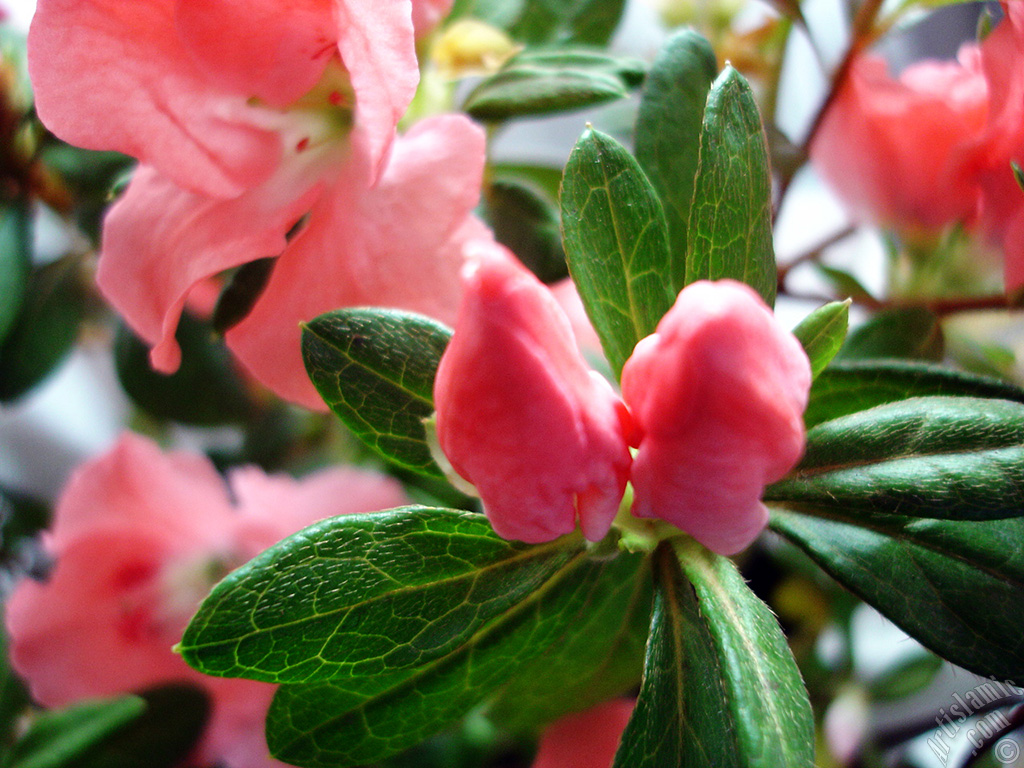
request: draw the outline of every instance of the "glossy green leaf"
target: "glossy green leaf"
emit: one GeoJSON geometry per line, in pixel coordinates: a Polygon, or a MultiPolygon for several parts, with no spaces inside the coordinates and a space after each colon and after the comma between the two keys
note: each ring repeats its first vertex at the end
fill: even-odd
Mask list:
{"type": "Polygon", "coordinates": [[[22,396],[49,375],[70,351],[77,337],[80,322],[85,313],[86,291],[76,258],[67,258],[35,270],[30,277],[20,312],[0,348],[0,401],[10,401],[22,396]]]}
{"type": "Polygon", "coordinates": [[[422,665],[459,647],[487,621],[518,606],[573,557],[573,548],[563,540],[535,547],[498,538],[485,516],[475,513],[423,507],[405,507],[380,513],[342,516],[317,523],[282,541],[224,579],[199,608],[177,649],[189,664],[208,674],[280,683],[301,683],[378,675],[422,665]]]}
{"type": "Polygon", "coordinates": [[[595,601],[563,640],[553,645],[534,662],[516,671],[488,711],[489,718],[504,729],[526,731],[551,722],[563,715],[585,709],[627,692],[639,685],[652,604],[650,570],[642,567],[635,576],[609,588],[601,600],[595,601]]]}
{"type": "MultiPolygon", "coordinates": [[[[602,46],[606,44],[619,23],[625,7],[625,0],[523,0],[521,14],[509,30],[515,39],[528,44],[572,43],[602,46]]],[[[503,4],[510,0],[501,0],[503,4]]]]}
{"type": "Polygon", "coordinates": [[[654,61],[644,85],[636,126],[636,158],[661,199],[668,227],[670,248],[672,255],[672,284],[677,293],[685,285],[688,226],[699,156],[700,138],[708,92],[717,74],[717,61],[709,43],[696,32],[686,29],[675,33],[665,44],[654,61]]]}
{"type": "Polygon", "coordinates": [[[813,718],[807,694],[782,631],[768,607],[750,591],[733,564],[690,541],[670,548],[664,544],[655,556],[657,586],[643,681],[634,713],[622,737],[613,768],[778,768],[810,768],[814,760],[813,718]]]}
{"type": "Polygon", "coordinates": [[[421,667],[306,686],[281,686],[271,706],[267,722],[268,743],[273,754],[288,763],[313,768],[341,768],[372,763],[411,746],[448,727],[502,687],[512,675],[574,631],[594,604],[600,604],[608,590],[617,590],[623,581],[632,581],[643,561],[640,556],[622,554],[612,559],[588,557],[585,547],[576,539],[571,559],[523,602],[484,625],[455,650],[421,667]]]}
{"type": "Polygon", "coordinates": [[[243,420],[254,412],[255,406],[247,387],[223,341],[216,336],[211,324],[186,312],[181,315],[175,337],[181,349],[181,364],[173,374],[163,374],[153,370],[149,361],[149,346],[122,324],[119,328],[114,343],[115,368],[121,385],[134,402],[152,416],[194,425],[214,425],[243,420]]]}
{"type": "Polygon", "coordinates": [[[555,198],[549,197],[541,187],[528,179],[494,171],[495,179],[484,189],[485,218],[492,228],[496,240],[510,249],[543,283],[554,283],[568,276],[568,269],[561,238],[560,219],[555,198]]]}
{"type": "Polygon", "coordinates": [[[0,298],[0,345],[17,318],[25,294],[30,272],[31,256],[31,224],[29,208],[24,202],[12,202],[0,206],[0,298]]]}
{"type": "Polygon", "coordinates": [[[637,342],[652,332],[675,298],[666,280],[670,267],[666,225],[660,201],[637,163],[625,149],[609,136],[588,128],[578,141],[569,158],[564,174],[560,201],[566,253],[570,270],[588,314],[601,340],[607,357],[617,375],[637,342]]]}
{"type": "Polygon", "coordinates": [[[540,49],[523,52],[512,58],[495,74],[484,80],[471,91],[463,105],[463,110],[475,119],[483,121],[500,121],[512,118],[579,109],[626,97],[643,81],[646,69],[643,62],[631,58],[614,57],[594,51],[566,49],[562,50],[540,49]]]}
{"type": "Polygon", "coordinates": [[[329,407],[360,439],[387,459],[423,475],[444,477],[431,456],[422,420],[433,413],[433,384],[438,364],[451,335],[450,329],[426,317],[393,310],[359,308],[336,311],[319,316],[303,327],[302,350],[307,371],[314,385],[329,407]]]}
{"type": "Polygon", "coordinates": [[[753,287],[769,305],[773,305],[778,284],[772,240],[771,184],[766,141],[755,99],[745,78],[730,66],[726,66],[712,86],[704,113],[699,160],[689,221],[688,248],[686,262],[686,284],[702,279],[736,279],[753,287]]]}
{"type": "Polygon", "coordinates": [[[806,551],[824,570],[928,648],[943,657],[978,674],[1024,683],[1024,635],[1019,627],[1024,608],[1024,518],[978,522],[956,522],[913,518],[889,514],[831,508],[814,511],[815,516],[773,508],[771,527],[806,551]]]}
{"type": "Polygon", "coordinates": [[[819,308],[806,317],[792,332],[804,348],[811,363],[812,377],[816,378],[835,357],[841,346],[846,335],[848,324],[850,301],[830,303],[819,308]]]}
{"type": "Polygon", "coordinates": [[[14,746],[4,764],[4,768],[70,768],[92,748],[139,717],[145,709],[145,701],[136,695],[119,698],[84,702],[68,708],[44,713],[35,718],[27,731],[14,746]]]}
{"type": "Polygon", "coordinates": [[[1024,390],[996,379],[960,372],[921,362],[901,361],[835,361],[813,383],[804,420],[808,427],[882,404],[923,396],[940,395],[1006,399],[1024,403],[1024,390]]]}
{"type": "Polygon", "coordinates": [[[797,468],[786,478],[766,488],[765,499],[787,503],[884,511],[910,516],[958,520],[984,520],[1024,516],[1024,405],[1010,401],[961,397],[925,397],[891,403],[820,424],[808,431],[806,453],[797,468]]]}
{"type": "Polygon", "coordinates": [[[896,358],[916,359],[937,361],[942,359],[944,346],[942,328],[938,317],[927,308],[906,308],[880,312],[865,323],[853,330],[837,356],[839,360],[896,358]]]}

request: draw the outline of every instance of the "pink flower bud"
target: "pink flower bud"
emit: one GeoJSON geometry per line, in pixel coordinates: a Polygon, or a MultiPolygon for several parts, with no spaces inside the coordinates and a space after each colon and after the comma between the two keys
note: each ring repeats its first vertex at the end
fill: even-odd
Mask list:
{"type": "Polygon", "coordinates": [[[439,444],[457,473],[476,486],[490,521],[499,536],[533,543],[547,541],[574,530],[578,519],[586,538],[596,542],[607,533],[622,498],[631,460],[626,438],[628,414],[609,384],[585,365],[568,320],[549,290],[496,245],[481,246],[464,272],[464,292],[453,338],[440,363],[434,389],[439,444]]]}
{"type": "Polygon", "coordinates": [[[632,413],[638,446],[631,477],[635,492],[633,513],[640,517],[658,517],[676,526],[720,554],[733,554],[748,546],[767,523],[767,512],[760,499],[765,486],[786,474],[798,461],[804,446],[803,414],[811,380],[808,360],[798,341],[777,323],[771,311],[752,289],[735,281],[701,282],[686,287],[652,334],[640,342],[623,368],[622,394],[632,413]]]}
{"type": "Polygon", "coordinates": [[[558,720],[548,727],[542,736],[532,768],[611,768],[622,735],[634,708],[634,702],[627,699],[614,699],[582,712],[569,715],[558,720]]]}

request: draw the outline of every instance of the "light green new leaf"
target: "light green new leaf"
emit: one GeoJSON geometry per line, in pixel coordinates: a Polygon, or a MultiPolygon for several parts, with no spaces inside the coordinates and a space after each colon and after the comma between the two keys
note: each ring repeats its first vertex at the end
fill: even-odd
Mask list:
{"type": "Polygon", "coordinates": [[[804,421],[808,427],[883,404],[921,396],[941,395],[1004,399],[1024,403],[1024,390],[996,379],[956,371],[922,362],[902,361],[835,361],[813,382],[804,421]]]}
{"type": "Polygon", "coordinates": [[[613,768],[811,768],[814,754],[813,718],[807,694],[784,636],[769,608],[749,590],[733,564],[691,541],[661,548],[655,555],[657,587],[643,681],[634,713],[623,735],[613,768]]]}
{"type": "Polygon", "coordinates": [[[847,331],[850,301],[830,303],[819,308],[806,317],[800,323],[793,331],[794,336],[799,340],[809,358],[811,365],[812,377],[816,378],[832,360],[841,347],[847,331]]]}
{"type": "Polygon", "coordinates": [[[708,96],[700,143],[700,154],[689,221],[688,248],[686,262],[686,284],[702,279],[734,279],[752,286],[769,305],[773,305],[778,284],[772,240],[771,184],[766,141],[755,99],[745,78],[728,65],[715,81],[708,96]]]}
{"type": "Polygon", "coordinates": [[[636,158],[661,199],[668,227],[672,264],[672,287],[676,293],[685,285],[688,226],[699,156],[700,138],[708,92],[717,74],[717,61],[709,43],[693,30],[682,30],[670,37],[655,59],[644,85],[636,126],[636,158]]]}
{"type": "Polygon", "coordinates": [[[646,69],[642,61],[582,50],[542,50],[527,51],[514,57],[492,76],[484,80],[467,96],[462,108],[473,118],[483,121],[499,121],[517,117],[578,109],[625,97],[643,81],[646,69]]]}
{"type": "Polygon", "coordinates": [[[273,755],[289,763],[310,768],[342,768],[373,763],[407,748],[451,725],[547,650],[571,637],[590,610],[602,604],[609,592],[619,591],[623,582],[632,582],[644,560],[639,556],[623,554],[613,558],[591,559],[578,538],[570,559],[527,598],[486,624],[449,653],[422,666],[385,674],[347,678],[319,684],[281,686],[267,715],[267,740],[273,755]]]}
{"type": "Polygon", "coordinates": [[[302,333],[302,352],[308,374],[317,390],[334,413],[364,442],[383,456],[399,465],[426,476],[444,477],[431,455],[422,421],[433,413],[433,384],[438,364],[451,336],[450,329],[427,317],[394,310],[372,308],[341,309],[319,316],[305,326],[302,333]]]}
{"type": "Polygon", "coordinates": [[[1024,405],[1010,401],[961,397],[923,397],[887,404],[817,425],[807,433],[807,449],[799,465],[788,477],[766,488],[765,499],[791,504],[884,511],[909,516],[957,520],[985,520],[1024,516],[1024,405]]]}
{"type": "Polygon", "coordinates": [[[1019,627],[1024,605],[1024,519],[960,522],[914,518],[890,514],[829,508],[807,511],[816,516],[773,508],[771,527],[803,549],[833,577],[927,647],[952,662],[984,676],[1024,683],[1024,634],[1019,627]]]}
{"type": "Polygon", "coordinates": [[[617,375],[638,341],[653,332],[658,322],[671,306],[675,297],[669,285],[670,258],[665,221],[660,201],[638,164],[626,150],[612,138],[589,128],[581,136],[571,154],[564,172],[560,202],[565,245],[569,268],[589,317],[599,336],[612,369],[617,375]]]}
{"type": "Polygon", "coordinates": [[[405,507],[379,513],[343,516],[319,522],[282,541],[224,579],[201,605],[177,648],[189,664],[208,674],[280,683],[300,683],[385,674],[394,670],[423,665],[461,645],[488,620],[517,606],[572,558],[576,549],[566,539],[535,547],[498,538],[484,515],[445,509],[405,507]]]}

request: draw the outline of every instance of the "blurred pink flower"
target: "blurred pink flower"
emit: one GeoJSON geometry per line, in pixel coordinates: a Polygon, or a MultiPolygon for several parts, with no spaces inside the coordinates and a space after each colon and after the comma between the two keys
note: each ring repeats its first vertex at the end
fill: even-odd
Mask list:
{"type": "Polygon", "coordinates": [[[768,514],[760,499],[766,485],[784,476],[798,461],[804,449],[804,414],[812,376],[807,356],[797,339],[780,325],[770,309],[750,287],[728,279],[716,282],[699,281],[684,288],[653,334],[640,341],[622,371],[622,392],[634,420],[637,450],[631,476],[635,494],[632,513],[640,517],[663,519],[690,534],[700,543],[721,554],[733,554],[748,546],[767,524],[768,514]]]}
{"type": "Polygon", "coordinates": [[[56,567],[45,583],[23,580],[11,595],[6,614],[13,666],[28,682],[34,699],[47,706],[63,706],[85,698],[113,695],[178,680],[198,684],[210,694],[213,704],[211,719],[195,759],[198,764],[221,762],[232,768],[282,765],[268,756],[262,725],[275,686],[246,680],[209,678],[193,670],[171,651],[191,616],[215,580],[285,536],[325,517],[393,507],[407,502],[396,482],[372,472],[350,468],[329,469],[298,480],[282,476],[267,476],[255,467],[232,470],[226,484],[206,458],[182,453],[163,453],[148,440],[127,433],[110,452],[79,467],[58,503],[45,546],[56,559],[56,567]]]}
{"type": "Polygon", "coordinates": [[[619,507],[631,462],[625,435],[627,420],[624,407],[606,380],[589,370],[578,349],[570,323],[549,290],[498,245],[476,251],[464,275],[465,287],[454,335],[440,363],[434,387],[439,444],[457,473],[477,487],[494,530],[503,537],[531,542],[547,541],[575,530],[578,518],[585,537],[595,541],[604,538],[619,507]]]}
{"type": "Polygon", "coordinates": [[[936,231],[947,224],[972,218],[976,208],[976,190],[963,165],[964,153],[984,125],[988,107],[987,89],[977,46],[963,46],[958,63],[929,61],[910,66],[897,80],[889,76],[884,59],[866,53],[855,60],[812,145],[811,156],[814,165],[858,219],[881,223],[911,235],[936,231]]]}
{"type": "Polygon", "coordinates": [[[340,306],[371,304],[422,312],[450,322],[458,300],[462,245],[470,238],[490,236],[470,214],[478,199],[484,161],[484,133],[462,115],[426,119],[395,140],[395,126],[413,98],[419,76],[413,31],[425,32],[447,12],[451,0],[389,0],[383,4],[359,0],[146,0],[41,0],[29,37],[30,64],[40,117],[61,138],[87,148],[118,150],[137,157],[143,164],[105,222],[98,280],[103,294],[153,348],[152,362],[160,371],[174,371],[181,357],[173,335],[189,291],[206,277],[263,257],[280,256],[268,286],[247,319],[228,335],[228,344],[255,377],[286,398],[320,410],[325,407],[306,378],[299,350],[299,321],[340,306]]]}
{"type": "Polygon", "coordinates": [[[548,727],[542,736],[532,768],[611,768],[623,732],[634,708],[634,702],[626,699],[616,699],[596,706],[583,712],[565,716],[548,727]]]}

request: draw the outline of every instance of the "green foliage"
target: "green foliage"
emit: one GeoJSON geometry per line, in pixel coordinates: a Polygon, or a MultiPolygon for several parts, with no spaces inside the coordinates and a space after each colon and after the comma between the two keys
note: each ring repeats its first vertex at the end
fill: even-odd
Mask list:
{"type": "Polygon", "coordinates": [[[659,320],[672,305],[674,295],[663,279],[670,266],[666,225],[660,201],[638,164],[624,148],[608,135],[589,129],[580,137],[566,165],[561,191],[561,209],[566,253],[570,270],[588,314],[600,338],[613,371],[618,374],[638,341],[653,332],[659,320]]]}
{"type": "Polygon", "coordinates": [[[686,284],[699,280],[731,278],[752,286],[770,306],[774,304],[777,280],[772,236],[771,184],[766,140],[755,99],[745,78],[728,65],[715,80],[707,99],[700,142],[700,153],[689,220],[686,265],[686,284]]]}
{"type": "Polygon", "coordinates": [[[255,406],[243,380],[223,342],[215,334],[211,324],[185,312],[181,316],[175,335],[182,354],[180,367],[172,374],[163,374],[152,370],[149,361],[149,346],[131,332],[126,325],[120,324],[114,343],[115,368],[122,387],[137,405],[154,417],[195,425],[214,425],[243,420],[254,412],[255,406]]]}
{"type": "Polygon", "coordinates": [[[466,98],[462,108],[473,118],[483,121],[500,121],[518,117],[531,116],[583,108],[626,97],[642,82],[645,74],[645,64],[638,60],[611,56],[598,52],[576,49],[542,49],[523,52],[510,59],[497,73],[481,82],[466,98]]]}
{"type": "Polygon", "coordinates": [[[812,377],[816,378],[835,357],[845,339],[848,323],[850,301],[829,303],[819,308],[806,317],[792,332],[804,348],[811,363],[812,377]]]}
{"type": "Polygon", "coordinates": [[[442,478],[443,474],[432,458],[422,421],[433,413],[433,384],[438,364],[451,335],[448,328],[428,318],[398,311],[370,308],[337,310],[317,317],[302,329],[302,350],[307,371],[317,390],[334,413],[362,440],[381,455],[401,466],[423,475],[442,478]]]}
{"type": "Polygon", "coordinates": [[[600,605],[609,591],[619,590],[621,582],[633,579],[643,559],[638,556],[621,554],[613,558],[591,558],[577,539],[561,540],[571,559],[525,599],[488,622],[451,651],[419,667],[307,685],[285,685],[279,689],[267,717],[267,739],[273,754],[286,762],[313,768],[336,768],[372,763],[407,748],[448,727],[507,683],[508,679],[575,631],[594,605],[600,605]]]}
{"type": "Polygon", "coordinates": [[[636,158],[662,201],[668,228],[672,264],[671,271],[673,296],[685,285],[689,219],[699,158],[700,137],[708,92],[717,74],[717,62],[709,43],[693,30],[684,30],[674,34],[665,44],[654,61],[644,86],[636,127],[636,158]]]}
{"type": "Polygon", "coordinates": [[[805,422],[808,427],[883,404],[924,396],[937,395],[1004,399],[1024,403],[1024,390],[996,379],[964,373],[925,363],[906,361],[835,361],[812,384],[809,404],[805,414],[805,422]]]}
{"type": "Polygon", "coordinates": [[[1024,405],[1010,401],[961,397],[924,397],[887,404],[819,424],[808,432],[806,454],[791,475],[766,489],[765,499],[792,504],[892,512],[904,515],[957,520],[990,520],[1024,515],[1024,405]]]}
{"type": "Polygon", "coordinates": [[[30,273],[31,255],[31,222],[29,209],[26,201],[16,201],[0,205],[0,295],[3,299],[0,303],[0,345],[16,321],[23,301],[30,273]]]}
{"type": "Polygon", "coordinates": [[[614,768],[697,768],[811,767],[814,755],[813,715],[800,675],[783,635],[771,611],[750,591],[733,564],[690,541],[670,547],[663,544],[655,555],[657,585],[642,688],[615,760],[614,768]]]}
{"type": "Polygon", "coordinates": [[[837,356],[839,360],[902,358],[938,361],[943,358],[944,344],[941,325],[936,315],[926,308],[904,308],[880,312],[865,323],[853,330],[837,356]]]}
{"type": "Polygon", "coordinates": [[[544,283],[554,283],[569,275],[561,239],[559,212],[554,198],[549,196],[540,185],[525,177],[510,173],[495,172],[495,178],[484,189],[485,216],[493,231],[496,240],[507,247],[544,283]]]}
{"type": "Polygon", "coordinates": [[[1020,631],[1020,617],[1024,611],[1024,552],[1018,543],[1024,538],[1024,519],[967,522],[913,518],[899,515],[833,507],[804,510],[804,514],[773,508],[771,527],[806,551],[827,572],[925,646],[949,660],[979,674],[1024,683],[1024,635],[1020,631]]]}
{"type": "Polygon", "coordinates": [[[456,0],[451,16],[471,15],[504,29],[519,42],[535,45],[566,44],[570,43],[601,46],[607,43],[618,24],[625,8],[625,0],[456,0]]]}

